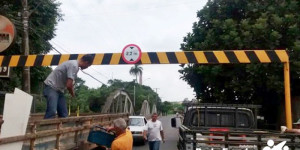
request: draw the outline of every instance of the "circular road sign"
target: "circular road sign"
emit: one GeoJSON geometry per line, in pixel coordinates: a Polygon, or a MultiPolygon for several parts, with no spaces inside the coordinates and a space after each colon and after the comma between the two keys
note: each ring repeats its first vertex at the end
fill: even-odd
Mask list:
{"type": "Polygon", "coordinates": [[[0,15],[0,52],[1,52],[5,50],[11,45],[14,40],[15,34],[15,30],[14,25],[10,20],[5,17],[0,15]]]}
{"type": "Polygon", "coordinates": [[[138,62],[141,58],[142,53],[140,47],[134,44],[128,44],[130,45],[126,45],[123,49],[122,53],[122,57],[124,61],[125,62],[129,64],[134,64],[138,62]]]}

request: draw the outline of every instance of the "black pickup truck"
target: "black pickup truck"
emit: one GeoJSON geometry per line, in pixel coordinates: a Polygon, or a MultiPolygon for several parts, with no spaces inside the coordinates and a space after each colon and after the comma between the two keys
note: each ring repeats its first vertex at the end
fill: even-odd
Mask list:
{"type": "Polygon", "coordinates": [[[186,106],[184,116],[183,122],[180,126],[177,124],[179,123],[178,118],[172,118],[171,123],[172,127],[177,127],[179,126],[179,140],[177,146],[179,150],[186,150],[221,149],[225,148],[230,149],[249,149],[261,149],[268,143],[266,142],[272,138],[275,138],[277,143],[281,141],[287,141],[287,145],[293,146],[295,143],[295,139],[299,139],[299,135],[298,137],[293,135],[282,134],[278,132],[258,130],[256,129],[257,125],[257,115],[258,109],[262,107],[259,105],[255,105],[221,104],[209,104],[205,103],[193,104],[189,103],[184,105],[186,106]],[[294,137],[294,139],[290,139],[290,137],[294,137]]]}

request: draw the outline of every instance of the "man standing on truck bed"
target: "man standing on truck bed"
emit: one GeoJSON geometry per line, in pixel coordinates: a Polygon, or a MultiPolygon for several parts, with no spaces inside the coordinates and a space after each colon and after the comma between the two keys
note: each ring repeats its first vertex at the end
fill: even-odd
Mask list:
{"type": "Polygon", "coordinates": [[[149,121],[147,123],[144,130],[144,139],[146,140],[148,139],[149,146],[149,149],[152,150],[159,150],[160,145],[160,141],[164,141],[162,142],[165,143],[164,138],[164,134],[162,124],[157,118],[158,117],[157,113],[153,113],[152,115],[152,119],[149,121]],[[148,138],[147,139],[147,134],[148,136],[148,138]]]}
{"type": "Polygon", "coordinates": [[[55,118],[56,114],[56,110],[58,114],[58,117],[62,117],[63,118],[68,116],[66,101],[64,95],[64,91],[66,87],[72,97],[76,97],[75,96],[73,84],[76,78],[80,67],[82,70],[87,68],[92,64],[94,56],[90,55],[85,55],[79,60],[70,60],[63,63],[56,67],[50,74],[46,79],[44,82],[45,85],[43,93],[45,97],[47,100],[47,107],[46,112],[44,118],[45,119],[55,118]]]}

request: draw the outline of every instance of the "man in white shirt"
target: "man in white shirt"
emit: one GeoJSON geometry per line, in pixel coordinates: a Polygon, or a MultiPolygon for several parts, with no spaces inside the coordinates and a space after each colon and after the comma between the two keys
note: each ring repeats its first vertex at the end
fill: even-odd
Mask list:
{"type": "Polygon", "coordinates": [[[144,130],[144,139],[147,140],[148,138],[149,147],[150,150],[159,150],[160,144],[160,143],[162,140],[164,144],[165,143],[164,138],[164,134],[162,124],[157,118],[158,117],[157,113],[153,113],[152,115],[152,119],[149,121],[147,123],[144,130]],[[148,134],[148,137],[147,136],[148,134]]]}

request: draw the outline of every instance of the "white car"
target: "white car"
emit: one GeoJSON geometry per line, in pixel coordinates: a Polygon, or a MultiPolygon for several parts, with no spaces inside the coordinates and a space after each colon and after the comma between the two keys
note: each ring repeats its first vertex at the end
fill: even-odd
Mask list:
{"type": "Polygon", "coordinates": [[[146,118],[143,116],[129,116],[129,121],[128,123],[129,129],[132,133],[134,142],[142,142],[144,145],[146,141],[144,140],[143,136],[143,132],[145,128],[145,126],[147,122],[146,118]]]}

